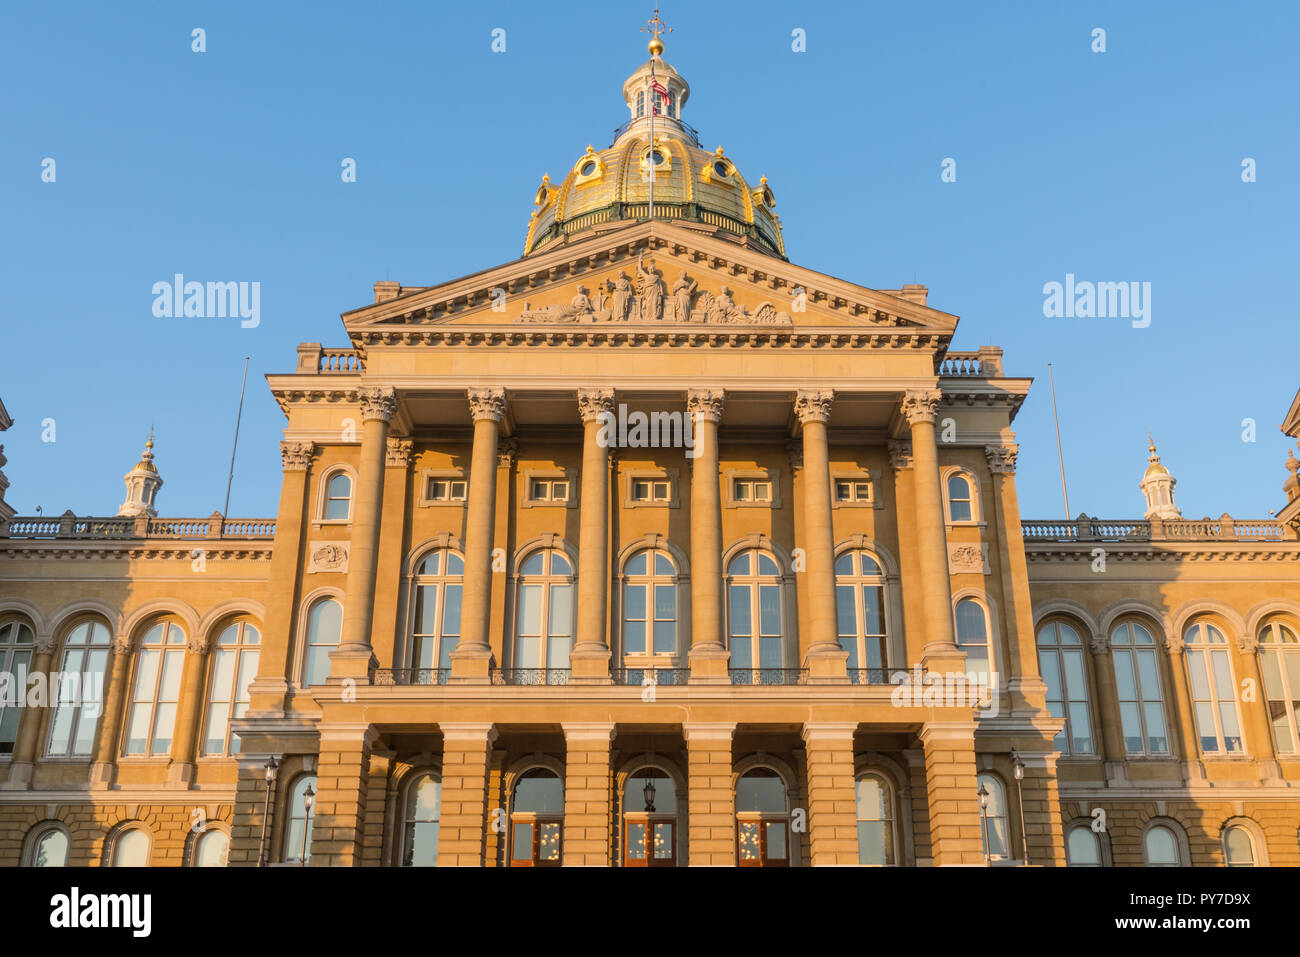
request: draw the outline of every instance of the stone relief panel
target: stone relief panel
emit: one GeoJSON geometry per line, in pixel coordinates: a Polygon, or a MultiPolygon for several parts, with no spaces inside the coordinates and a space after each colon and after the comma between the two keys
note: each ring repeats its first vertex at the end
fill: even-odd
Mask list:
{"type": "Polygon", "coordinates": [[[987,575],[991,574],[991,569],[988,562],[988,544],[948,543],[948,560],[950,574],[971,573],[987,575]]]}
{"type": "Polygon", "coordinates": [[[309,564],[307,570],[308,574],[323,572],[347,573],[348,568],[349,549],[347,544],[338,542],[311,542],[309,549],[309,564]]]}

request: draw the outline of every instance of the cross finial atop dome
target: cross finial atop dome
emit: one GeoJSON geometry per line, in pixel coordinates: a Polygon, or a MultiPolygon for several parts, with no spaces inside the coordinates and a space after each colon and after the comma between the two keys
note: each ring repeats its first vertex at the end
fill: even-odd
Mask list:
{"type": "Polygon", "coordinates": [[[641,28],[640,32],[648,32],[652,34],[652,38],[648,45],[648,51],[652,57],[658,57],[664,52],[664,44],[660,38],[662,33],[674,31],[660,18],[658,6],[654,10],[652,19],[648,20],[646,26],[641,28]]]}

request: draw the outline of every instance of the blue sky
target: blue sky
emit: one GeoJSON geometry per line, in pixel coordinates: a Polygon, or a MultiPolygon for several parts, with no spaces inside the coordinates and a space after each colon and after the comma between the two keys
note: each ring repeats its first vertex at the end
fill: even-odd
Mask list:
{"type": "MultiPolygon", "coordinates": [[[[299,341],[346,345],[339,313],[369,302],[375,279],[431,284],[518,258],[540,174],[560,175],[590,142],[605,146],[625,114],[618,90],[643,57],[648,3],[58,3],[7,5],[0,17],[0,343],[0,395],[17,424],[4,435],[11,503],[22,513],[112,514],[150,426],[156,426],[162,514],[202,516],[222,507],[243,356],[253,356],[230,514],[273,517],[278,502],[280,415],[261,376],[292,370],[299,341]],[[232,319],[156,319],[151,286],[179,272],[192,279],[261,282],[261,325],[248,330],[232,319]],[[357,183],[340,182],[342,158],[357,160],[357,183]],[[205,29],[207,53],[191,52],[192,28],[205,29]],[[490,51],[495,27],[506,29],[506,53],[490,51]],[[44,158],[56,160],[56,182],[41,182],[44,158]],[[54,419],[55,442],[42,442],[43,420],[54,419]]],[[[721,144],[751,181],[764,174],[774,188],[792,261],[872,287],[927,283],[932,305],[961,316],[954,349],[1002,345],[1007,373],[1037,378],[1018,420],[1020,505],[1025,518],[1062,514],[1046,365],[1053,361],[1073,513],[1137,518],[1147,430],[1153,429],[1185,515],[1263,516],[1281,506],[1287,439],[1276,429],[1297,389],[1295,281],[1300,215],[1296,4],[1282,3],[748,3],[666,4],[667,58],[693,86],[685,114],[708,148],[721,144]],[[1151,326],[1139,330],[1123,319],[1045,319],[1043,283],[1078,280],[1151,282],[1151,326]],[[957,182],[941,183],[941,161],[956,159],[957,182]],[[1093,28],[1106,29],[1106,53],[1091,52],[1093,28]],[[1243,158],[1257,161],[1257,182],[1242,183],[1243,158]],[[806,31],[806,53],[791,51],[793,29],[806,31]],[[1255,419],[1258,441],[1242,442],[1245,418],[1255,419]]]]}

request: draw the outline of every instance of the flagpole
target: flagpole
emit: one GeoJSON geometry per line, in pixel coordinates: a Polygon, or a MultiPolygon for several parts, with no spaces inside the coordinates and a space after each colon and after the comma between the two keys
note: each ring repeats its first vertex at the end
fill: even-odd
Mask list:
{"type": "Polygon", "coordinates": [[[1048,362],[1051,396],[1060,470],[1066,517],[1067,521],[1072,517],[1068,501],[1068,495],[1059,427],[1059,420],[1054,389],[1054,378],[1052,368],[1052,363],[1048,362]]]}
{"type": "Polygon", "coordinates": [[[656,87],[655,66],[656,57],[652,52],[651,59],[651,86],[650,90],[651,96],[649,97],[651,109],[650,120],[650,151],[649,156],[650,170],[649,193],[649,218],[652,222],[654,216],[654,188],[656,163],[655,163],[656,156],[654,134],[654,116],[657,111],[655,87],[656,87]]]}
{"type": "Polygon", "coordinates": [[[225,500],[222,512],[223,525],[228,515],[228,510],[237,445],[245,393],[246,379],[249,357],[246,356],[241,384],[241,388],[231,461],[225,500]]]}

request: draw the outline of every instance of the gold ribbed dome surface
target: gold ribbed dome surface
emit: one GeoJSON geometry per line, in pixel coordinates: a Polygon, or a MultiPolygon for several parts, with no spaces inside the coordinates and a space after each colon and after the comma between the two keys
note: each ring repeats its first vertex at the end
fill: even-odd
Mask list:
{"type": "Polygon", "coordinates": [[[536,193],[524,253],[528,255],[549,248],[566,237],[606,222],[650,218],[651,162],[655,162],[653,192],[655,220],[682,220],[716,228],[775,256],[786,257],[773,193],[763,176],[756,185],[748,182],[720,146],[713,153],[701,148],[694,130],[679,118],[690,91],[687,82],[669,65],[654,57],[629,77],[622,89],[631,119],[617,131],[614,144],[598,151],[591,146],[576,158],[558,185],[545,176],[536,193]],[[656,150],[651,151],[651,124],[656,150]]]}

